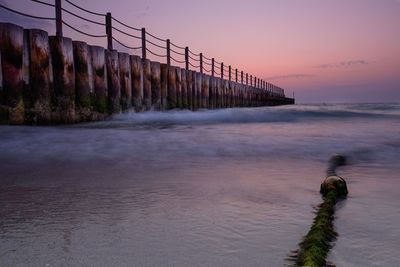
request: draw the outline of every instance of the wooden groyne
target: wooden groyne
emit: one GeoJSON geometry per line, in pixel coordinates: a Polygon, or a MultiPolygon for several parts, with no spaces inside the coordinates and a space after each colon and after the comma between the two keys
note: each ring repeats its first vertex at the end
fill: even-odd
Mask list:
{"type": "MultiPolygon", "coordinates": [[[[140,36],[142,56],[132,55],[113,49],[113,42],[125,46],[113,36],[113,30],[119,30],[112,25],[112,21],[116,21],[123,25],[128,26],[112,17],[110,13],[104,15],[106,28],[107,48],[90,45],[84,42],[75,41],[63,36],[62,24],[69,25],[62,20],[61,0],[55,0],[56,18],[42,18],[56,21],[57,32],[56,36],[49,36],[47,32],[39,29],[26,29],[10,23],[0,23],[0,124],[66,124],[89,121],[103,120],[114,114],[131,110],[138,112],[150,110],[187,109],[193,110],[241,107],[251,107],[293,104],[295,99],[285,97],[283,89],[253,76],[208,58],[201,53],[197,56],[186,47],[182,53],[175,51],[180,47],[166,40],[166,63],[148,59],[147,53],[162,56],[152,52],[147,46],[156,44],[146,39],[150,36],[162,40],[140,29],[140,36]],[[173,53],[185,56],[181,62],[173,57],[173,53]],[[175,67],[172,62],[178,63],[175,67]]],[[[10,8],[0,5],[1,7],[13,12],[10,8]]],[[[17,11],[19,15],[27,15],[17,11]]]]}

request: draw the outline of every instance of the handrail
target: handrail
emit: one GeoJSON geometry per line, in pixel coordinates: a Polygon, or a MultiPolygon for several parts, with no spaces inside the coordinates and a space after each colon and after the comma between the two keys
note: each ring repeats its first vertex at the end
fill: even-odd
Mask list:
{"type": "Polygon", "coordinates": [[[62,37],[62,25],[66,26],[72,30],[89,37],[100,38],[108,38],[108,48],[112,50],[112,43],[113,41],[128,49],[137,50],[141,49],[143,58],[146,58],[146,51],[155,57],[167,58],[168,65],[171,60],[180,64],[186,64],[186,68],[200,69],[200,73],[204,71],[213,75],[224,77],[228,77],[232,80],[244,84],[251,84],[255,87],[259,86],[260,88],[269,92],[273,95],[284,95],[283,89],[261,79],[248,81],[249,77],[256,77],[247,73],[245,78],[243,72],[238,69],[206,56],[202,53],[195,53],[188,48],[176,44],[167,39],[161,38],[147,31],[143,27],[142,29],[134,27],[119,20],[114,17],[109,13],[105,14],[91,11],[76,4],[69,0],[63,0],[69,5],[85,13],[99,17],[105,18],[105,22],[100,22],[76,13],[64,7],[61,7],[61,0],[55,0],[55,4],[50,3],[40,0],[29,0],[35,3],[54,8],[56,9],[56,17],[46,17],[29,14],[21,11],[16,10],[6,5],[0,3],[0,8],[4,9],[10,12],[33,19],[48,20],[56,21],[57,31],[57,35],[62,37]],[[87,32],[73,26],[62,18],[62,12],[92,24],[105,27],[106,34],[95,34],[87,32]],[[112,36],[112,30],[129,37],[142,41],[142,45],[135,47],[127,45],[118,39],[112,36]],[[137,36],[112,25],[112,21],[128,29],[141,32],[141,36],[137,36]],[[166,51],[165,54],[159,54],[146,47],[146,43],[166,51]],[[174,55],[183,56],[185,60],[179,60],[178,58],[171,56],[171,51],[174,55]],[[149,41],[147,36],[154,39],[149,41]],[[195,65],[194,62],[199,63],[199,65],[195,65]],[[161,45],[158,42],[166,43],[161,45]],[[211,67],[208,69],[204,66],[211,67]]]}

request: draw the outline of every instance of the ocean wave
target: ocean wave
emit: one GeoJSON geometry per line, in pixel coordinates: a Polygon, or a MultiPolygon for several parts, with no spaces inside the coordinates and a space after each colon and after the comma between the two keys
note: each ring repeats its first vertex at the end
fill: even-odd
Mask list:
{"type": "MultiPolygon", "coordinates": [[[[140,124],[174,125],[189,124],[245,123],[300,122],[318,120],[341,120],[357,118],[368,118],[372,119],[377,118],[400,119],[400,104],[358,104],[346,105],[342,104],[338,105],[328,104],[330,105],[299,105],[275,107],[249,108],[238,108],[215,110],[202,110],[194,112],[190,111],[175,110],[164,112],[157,112],[153,111],[141,113],[136,113],[132,112],[116,115],[111,122],[117,124],[131,124],[135,125],[140,124]]],[[[101,122],[96,124],[97,126],[107,124],[110,122],[101,122]]]]}

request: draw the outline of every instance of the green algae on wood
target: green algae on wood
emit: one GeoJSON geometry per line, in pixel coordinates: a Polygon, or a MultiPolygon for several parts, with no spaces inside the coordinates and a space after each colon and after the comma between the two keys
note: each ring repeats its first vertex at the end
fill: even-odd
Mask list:
{"type": "Polygon", "coordinates": [[[7,23],[0,23],[0,46],[2,65],[1,63],[2,71],[2,77],[1,104],[1,117],[2,121],[12,124],[24,124],[25,112],[23,97],[24,89],[23,64],[24,32],[23,28],[13,24],[7,23]]]}

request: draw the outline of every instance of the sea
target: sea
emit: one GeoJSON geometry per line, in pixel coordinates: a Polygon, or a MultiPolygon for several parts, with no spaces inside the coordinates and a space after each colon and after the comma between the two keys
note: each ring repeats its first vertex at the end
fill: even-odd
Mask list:
{"type": "Polygon", "coordinates": [[[64,126],[41,127],[23,126],[0,126],[0,266],[271,266],[284,266],[290,264],[287,259],[310,228],[318,205],[322,201],[319,191],[320,184],[325,178],[330,157],[339,154],[347,157],[349,164],[338,169],[338,174],[347,181],[349,195],[337,205],[334,222],[338,236],[328,256],[328,261],[337,266],[376,266],[395,267],[400,265],[400,103],[358,103],[354,104],[318,104],[213,110],[130,113],[120,114],[107,121],[64,126]]]}

